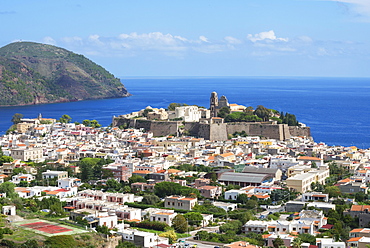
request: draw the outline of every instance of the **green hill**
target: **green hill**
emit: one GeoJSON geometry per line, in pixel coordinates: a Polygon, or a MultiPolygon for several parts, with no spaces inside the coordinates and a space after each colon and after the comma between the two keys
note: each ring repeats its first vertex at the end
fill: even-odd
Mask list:
{"type": "Polygon", "coordinates": [[[116,78],[102,67],[81,55],[76,54],[65,49],[49,45],[30,42],[15,42],[0,48],[0,106],[28,105],[46,103],[65,102],[92,99],[112,98],[125,97],[130,95],[118,78],[116,78]]]}

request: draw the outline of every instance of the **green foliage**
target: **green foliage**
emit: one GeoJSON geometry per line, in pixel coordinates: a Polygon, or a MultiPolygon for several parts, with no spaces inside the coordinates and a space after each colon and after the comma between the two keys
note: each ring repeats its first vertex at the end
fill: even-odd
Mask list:
{"type": "Polygon", "coordinates": [[[301,239],[302,243],[311,243],[309,244],[314,245],[316,244],[316,240],[315,236],[314,236],[310,234],[307,234],[303,233],[305,234],[300,234],[297,236],[301,239]]]}
{"type": "Polygon", "coordinates": [[[82,124],[85,126],[89,127],[98,128],[102,126],[103,125],[99,124],[97,120],[90,120],[86,119],[84,120],[83,120],[82,124]]]}
{"type": "Polygon", "coordinates": [[[153,205],[158,204],[156,203],[160,202],[160,198],[158,196],[150,194],[145,194],[143,197],[142,203],[144,204],[153,205]]]}
{"type": "Polygon", "coordinates": [[[254,212],[255,211],[250,210],[246,210],[242,209],[244,210],[234,210],[229,212],[228,214],[229,218],[234,219],[241,221],[241,223],[246,223],[247,221],[256,219],[254,212]]]}
{"type": "Polygon", "coordinates": [[[130,226],[134,227],[138,227],[142,228],[155,230],[160,231],[164,231],[169,227],[166,223],[157,221],[153,221],[145,220],[138,223],[134,222],[130,222],[130,226]]]}
{"type": "Polygon", "coordinates": [[[263,119],[255,115],[249,115],[248,113],[242,112],[233,112],[225,117],[225,122],[259,122],[263,119]]]}
{"type": "Polygon", "coordinates": [[[200,226],[202,222],[203,218],[203,216],[198,212],[187,212],[189,213],[185,213],[183,216],[188,220],[188,224],[191,226],[200,226]]]}
{"type": "Polygon", "coordinates": [[[113,162],[112,160],[99,158],[84,158],[75,164],[79,167],[81,172],[79,176],[80,176],[81,180],[85,182],[92,179],[102,179],[103,173],[102,174],[102,169],[103,165],[113,162]]]}
{"type": "Polygon", "coordinates": [[[250,243],[255,245],[262,246],[264,245],[264,240],[262,239],[262,235],[251,233],[247,233],[247,237],[236,235],[232,232],[229,232],[224,234],[220,234],[204,231],[201,231],[197,232],[195,236],[196,236],[201,240],[212,242],[223,243],[229,243],[237,241],[246,241],[250,243]]]}
{"type": "Polygon", "coordinates": [[[218,112],[218,117],[225,118],[229,113],[230,115],[230,108],[226,107],[222,107],[218,112]]]}
{"type": "Polygon", "coordinates": [[[200,205],[196,204],[193,209],[193,211],[196,211],[207,214],[214,214],[216,217],[217,215],[219,216],[221,215],[222,216],[226,215],[226,211],[223,209],[212,205],[212,204],[209,200],[205,200],[202,205],[200,205]]]}
{"type": "Polygon", "coordinates": [[[18,248],[36,248],[40,247],[37,241],[33,239],[29,240],[28,240],[22,244],[18,245],[18,248]]]}
{"type": "Polygon", "coordinates": [[[49,247],[52,248],[69,248],[76,247],[76,242],[73,237],[74,236],[68,235],[57,235],[59,236],[55,236],[49,237],[47,238],[44,243],[49,247]]]}
{"type": "Polygon", "coordinates": [[[109,235],[111,234],[109,228],[107,226],[103,225],[102,226],[98,225],[96,228],[96,230],[99,234],[100,233],[104,234],[109,235]]]}
{"type": "Polygon", "coordinates": [[[177,236],[174,230],[169,230],[169,231],[159,234],[160,237],[165,237],[169,239],[169,243],[172,244],[176,241],[177,237],[177,236]]]}
{"type": "Polygon", "coordinates": [[[279,235],[275,240],[272,241],[274,248],[278,248],[282,246],[284,246],[284,242],[280,237],[279,235]]]}
{"type": "Polygon", "coordinates": [[[138,246],[136,246],[132,243],[128,241],[119,241],[119,244],[114,248],[141,248],[138,246]]]}
{"type": "Polygon", "coordinates": [[[241,233],[241,229],[243,225],[243,223],[242,222],[238,220],[233,220],[235,221],[230,221],[220,226],[219,230],[224,233],[229,233],[231,232],[235,234],[239,234],[241,233]]]}
{"type": "Polygon", "coordinates": [[[143,177],[138,175],[133,175],[128,179],[129,181],[130,186],[132,183],[140,182],[144,182],[148,181],[143,177]]]}
{"type": "Polygon", "coordinates": [[[111,191],[116,192],[120,190],[122,186],[119,182],[116,181],[118,180],[112,179],[108,179],[106,183],[106,186],[104,187],[107,191],[111,191]]]}
{"type": "Polygon", "coordinates": [[[9,163],[13,162],[14,159],[10,156],[7,156],[4,155],[0,156],[0,166],[1,166],[5,163],[9,163]]]}
{"type": "Polygon", "coordinates": [[[283,112],[280,113],[280,118],[282,122],[282,123],[287,124],[289,125],[287,126],[299,126],[299,122],[296,120],[296,116],[292,114],[286,113],[285,116],[283,112]]]}
{"type": "Polygon", "coordinates": [[[17,113],[15,113],[12,117],[11,121],[14,125],[20,123],[22,118],[24,117],[23,114],[17,113]]]}
{"type": "Polygon", "coordinates": [[[65,114],[63,115],[62,116],[59,120],[60,123],[71,123],[69,122],[73,119],[68,115],[65,114]]]}
{"type": "Polygon", "coordinates": [[[191,188],[185,186],[181,186],[180,184],[172,182],[160,182],[162,183],[157,183],[154,188],[154,192],[158,197],[162,198],[166,196],[175,195],[191,196],[192,194],[196,194],[196,196],[199,196],[199,192],[197,189],[191,188]]]}
{"type": "Polygon", "coordinates": [[[262,105],[258,105],[255,111],[254,110],[254,115],[258,116],[260,118],[264,121],[268,121],[271,114],[271,111],[263,106],[262,105]]]}
{"type": "Polygon", "coordinates": [[[0,185],[0,192],[2,193],[6,193],[7,198],[15,199],[14,198],[18,195],[15,192],[15,185],[11,182],[5,182],[1,184],[0,185]]]}
{"type": "Polygon", "coordinates": [[[175,230],[177,232],[181,233],[185,233],[188,229],[188,224],[186,219],[183,215],[179,214],[175,216],[172,221],[172,226],[175,230]]]}

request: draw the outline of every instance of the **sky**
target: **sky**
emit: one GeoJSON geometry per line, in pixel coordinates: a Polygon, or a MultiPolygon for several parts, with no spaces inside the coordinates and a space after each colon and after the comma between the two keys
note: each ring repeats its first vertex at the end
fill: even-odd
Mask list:
{"type": "Polygon", "coordinates": [[[0,0],[0,47],[19,41],[30,41],[49,44],[64,48],[83,55],[102,66],[118,77],[195,76],[302,76],[325,77],[370,77],[369,61],[370,57],[370,0],[221,0],[109,0],[105,1],[87,0],[65,0],[61,1],[39,0],[0,0]]]}

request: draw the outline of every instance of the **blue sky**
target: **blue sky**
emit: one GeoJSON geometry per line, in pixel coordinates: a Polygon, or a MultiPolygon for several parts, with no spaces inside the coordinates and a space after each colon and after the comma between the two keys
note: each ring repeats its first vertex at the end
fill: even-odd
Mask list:
{"type": "Polygon", "coordinates": [[[370,0],[195,0],[134,0],[110,0],[106,1],[86,0],[65,0],[61,1],[39,0],[1,0],[0,5],[0,47],[21,40],[52,44],[84,55],[104,67],[117,76],[319,76],[342,77],[370,77],[370,0]]]}

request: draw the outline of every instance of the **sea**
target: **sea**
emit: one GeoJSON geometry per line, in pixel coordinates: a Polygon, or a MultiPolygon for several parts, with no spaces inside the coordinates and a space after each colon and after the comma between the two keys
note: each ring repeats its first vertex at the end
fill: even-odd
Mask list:
{"type": "Polygon", "coordinates": [[[0,135],[4,134],[11,125],[12,116],[16,113],[21,113],[26,118],[35,118],[40,114],[46,118],[59,118],[64,114],[71,116],[73,121],[81,122],[86,119],[92,120],[94,119],[104,126],[111,125],[112,117],[140,110],[148,106],[159,108],[165,108],[171,103],[185,103],[191,105],[195,104],[209,108],[209,101],[211,92],[216,91],[219,96],[225,95],[230,103],[235,103],[246,106],[251,106],[255,108],[259,105],[296,115],[298,121],[311,127],[311,134],[316,142],[323,142],[329,145],[350,146],[356,146],[362,149],[370,148],[370,78],[329,78],[307,77],[153,77],[149,78],[143,77],[127,77],[120,79],[132,96],[125,98],[106,99],[15,107],[0,107],[0,135]]]}

